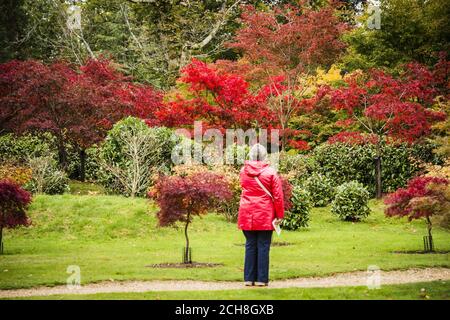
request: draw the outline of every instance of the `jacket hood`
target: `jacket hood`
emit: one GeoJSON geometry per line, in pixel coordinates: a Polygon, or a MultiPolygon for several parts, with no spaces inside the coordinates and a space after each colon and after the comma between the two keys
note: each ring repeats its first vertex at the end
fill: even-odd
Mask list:
{"type": "Polygon", "coordinates": [[[245,161],[244,166],[244,172],[249,176],[259,176],[263,170],[267,168],[270,165],[266,162],[262,161],[245,161]]]}

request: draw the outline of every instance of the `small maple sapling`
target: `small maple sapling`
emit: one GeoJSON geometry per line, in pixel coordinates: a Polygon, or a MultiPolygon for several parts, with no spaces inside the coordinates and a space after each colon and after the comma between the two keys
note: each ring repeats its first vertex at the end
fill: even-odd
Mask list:
{"type": "Polygon", "coordinates": [[[190,247],[188,232],[188,227],[194,217],[206,214],[208,211],[213,210],[222,202],[231,199],[232,195],[228,184],[223,176],[210,172],[200,172],[185,176],[160,176],[154,187],[149,193],[149,197],[155,200],[160,209],[157,214],[158,221],[160,226],[169,226],[173,225],[177,222],[181,222],[185,223],[184,231],[186,243],[184,254],[184,263],[192,263],[189,257],[190,247]]]}
{"type": "Polygon", "coordinates": [[[449,183],[448,179],[436,177],[424,177],[416,177],[410,180],[405,188],[401,188],[387,196],[384,201],[387,206],[385,210],[385,215],[391,217],[395,216],[402,217],[407,217],[409,221],[416,219],[425,218],[426,222],[427,222],[429,247],[432,251],[432,223],[430,217],[437,212],[439,212],[441,207],[446,205],[448,201],[446,197],[445,190],[449,183]]]}
{"type": "Polygon", "coordinates": [[[20,226],[27,226],[31,223],[26,214],[26,210],[28,206],[32,201],[31,194],[13,182],[6,180],[2,180],[0,183],[0,254],[3,253],[2,233],[4,228],[14,228],[20,226]]]}

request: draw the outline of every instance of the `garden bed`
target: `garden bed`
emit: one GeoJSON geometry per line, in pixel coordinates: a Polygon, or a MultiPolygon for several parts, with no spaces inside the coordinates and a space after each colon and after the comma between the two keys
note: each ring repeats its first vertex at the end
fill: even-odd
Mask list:
{"type": "MultiPolygon", "coordinates": [[[[273,247],[278,247],[289,246],[294,245],[294,243],[281,241],[280,242],[276,241],[278,242],[272,242],[271,245],[273,247]]],[[[237,244],[234,245],[238,246],[245,246],[245,244],[241,243],[237,244]]]]}
{"type": "Polygon", "coordinates": [[[450,251],[448,250],[436,250],[432,251],[414,250],[407,250],[405,251],[393,251],[393,253],[398,254],[446,254],[450,253],[450,251]]]}
{"type": "Polygon", "coordinates": [[[223,264],[221,263],[209,263],[194,262],[190,263],[165,263],[148,265],[145,267],[154,268],[205,268],[223,266],[223,264]]]}

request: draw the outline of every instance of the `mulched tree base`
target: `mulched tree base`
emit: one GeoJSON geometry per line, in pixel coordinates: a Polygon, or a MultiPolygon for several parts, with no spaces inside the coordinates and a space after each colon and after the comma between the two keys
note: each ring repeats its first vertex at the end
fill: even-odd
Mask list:
{"type": "Polygon", "coordinates": [[[219,263],[209,263],[193,262],[191,263],[165,263],[148,265],[145,267],[154,268],[203,268],[214,267],[223,266],[223,264],[219,263]]]}
{"type": "Polygon", "coordinates": [[[273,242],[272,241],[271,246],[279,247],[288,246],[290,246],[294,244],[289,242],[285,242],[279,241],[281,242],[276,241],[278,242],[273,242]]]}
{"type": "Polygon", "coordinates": [[[446,250],[437,250],[431,251],[415,250],[411,250],[409,251],[393,251],[393,253],[398,254],[446,254],[450,253],[450,251],[446,250]]]}

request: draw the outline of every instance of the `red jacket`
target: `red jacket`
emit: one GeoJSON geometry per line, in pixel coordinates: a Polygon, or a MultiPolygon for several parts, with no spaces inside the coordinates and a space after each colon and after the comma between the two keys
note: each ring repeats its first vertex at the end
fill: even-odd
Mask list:
{"type": "Polygon", "coordinates": [[[240,173],[240,179],[242,190],[238,219],[238,227],[242,230],[273,230],[272,220],[276,217],[282,219],[284,216],[284,209],[282,185],[281,181],[275,170],[266,163],[261,161],[246,161],[240,173]],[[272,195],[274,200],[263,190],[254,177],[257,176],[261,182],[272,195]]]}

